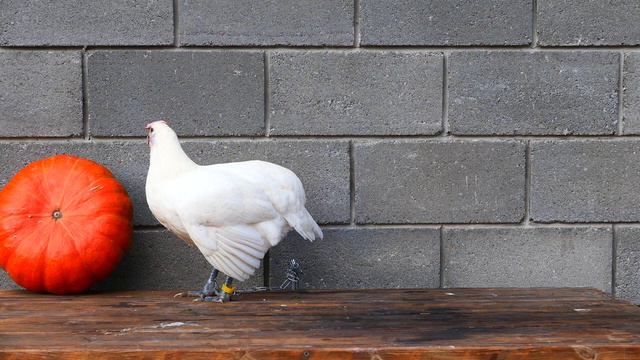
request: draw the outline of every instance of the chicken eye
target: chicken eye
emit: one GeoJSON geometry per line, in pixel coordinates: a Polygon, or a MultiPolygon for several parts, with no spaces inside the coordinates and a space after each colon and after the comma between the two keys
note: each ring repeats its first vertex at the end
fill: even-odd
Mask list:
{"type": "Polygon", "coordinates": [[[152,128],[150,128],[150,133],[153,133],[154,131],[154,129],[152,128]]]}

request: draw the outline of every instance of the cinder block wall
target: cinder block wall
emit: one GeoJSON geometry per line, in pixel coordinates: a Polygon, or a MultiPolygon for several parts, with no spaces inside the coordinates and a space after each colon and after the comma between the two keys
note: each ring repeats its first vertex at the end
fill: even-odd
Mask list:
{"type": "MultiPolygon", "coordinates": [[[[182,137],[187,152],[202,164],[261,158],[281,164],[298,173],[308,192],[308,207],[324,228],[326,239],[310,244],[292,236],[271,252],[261,274],[245,285],[279,284],[288,260],[294,257],[302,261],[304,286],[319,288],[348,287],[591,286],[640,303],[640,3],[636,1],[564,0],[276,0],[158,0],[138,1],[46,0],[34,2],[3,0],[0,7],[0,186],[29,161],[63,152],[88,157],[107,165],[126,186],[135,202],[136,231],[133,247],[115,274],[99,289],[196,288],[204,281],[210,268],[200,255],[160,228],[145,206],[144,183],[148,161],[144,124],[155,119],[168,119],[182,137]]],[[[4,274],[0,283],[3,288],[14,286],[4,274]]]]}

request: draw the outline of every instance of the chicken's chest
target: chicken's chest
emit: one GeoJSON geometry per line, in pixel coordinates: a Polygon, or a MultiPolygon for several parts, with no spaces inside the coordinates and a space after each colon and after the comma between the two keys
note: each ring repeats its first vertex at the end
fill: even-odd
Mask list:
{"type": "Polygon", "coordinates": [[[188,236],[188,234],[178,214],[175,204],[175,199],[170,195],[175,193],[171,191],[169,184],[151,185],[147,183],[146,190],[147,203],[153,215],[160,223],[179,237],[188,242],[191,242],[188,236]]]}

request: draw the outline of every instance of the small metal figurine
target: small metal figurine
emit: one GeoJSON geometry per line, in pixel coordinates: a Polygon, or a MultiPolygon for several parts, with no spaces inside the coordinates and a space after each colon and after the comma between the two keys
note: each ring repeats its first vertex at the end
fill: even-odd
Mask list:
{"type": "Polygon", "coordinates": [[[300,289],[300,283],[302,270],[299,262],[294,259],[291,259],[285,274],[286,278],[279,287],[255,287],[245,290],[238,290],[228,291],[223,288],[231,286],[226,282],[220,287],[215,279],[219,272],[214,269],[202,291],[192,291],[175,294],[174,297],[195,297],[195,301],[212,301],[213,295],[217,295],[216,302],[226,302],[231,300],[231,296],[236,294],[243,293],[263,292],[272,291],[284,291],[289,290],[294,291],[300,289]]]}
{"type": "Polygon", "coordinates": [[[294,291],[300,289],[300,283],[302,270],[299,262],[295,259],[291,259],[288,267],[285,274],[286,279],[283,282],[279,287],[268,287],[260,286],[245,290],[240,290],[235,292],[239,293],[268,292],[269,291],[284,291],[289,290],[294,291]]]}
{"type": "Polygon", "coordinates": [[[286,279],[280,286],[280,290],[285,290],[290,287],[292,291],[293,290],[298,290],[299,288],[301,270],[300,269],[300,265],[295,259],[291,259],[289,266],[286,273],[286,279]]]}

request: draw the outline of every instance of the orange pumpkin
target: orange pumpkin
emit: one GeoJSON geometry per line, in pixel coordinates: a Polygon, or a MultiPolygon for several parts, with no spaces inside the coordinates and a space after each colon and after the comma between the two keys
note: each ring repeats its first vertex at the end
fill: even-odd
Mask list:
{"type": "Polygon", "coordinates": [[[111,172],[101,165],[87,159],[66,155],[59,155],[31,163],[16,174],[0,193],[0,264],[16,283],[31,291],[63,294],[83,292],[93,284],[107,277],[113,270],[129,246],[132,233],[132,205],[124,187],[114,178],[111,172]]]}

